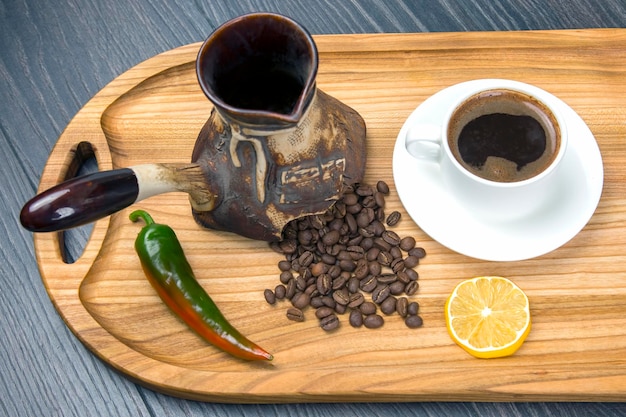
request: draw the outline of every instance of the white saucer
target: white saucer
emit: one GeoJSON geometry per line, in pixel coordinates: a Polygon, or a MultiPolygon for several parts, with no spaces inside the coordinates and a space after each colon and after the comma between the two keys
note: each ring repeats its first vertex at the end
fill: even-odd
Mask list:
{"type": "Polygon", "coordinates": [[[568,148],[557,174],[559,183],[555,197],[531,215],[513,220],[489,223],[461,207],[444,186],[440,174],[438,164],[419,160],[411,156],[405,148],[405,139],[409,126],[419,123],[440,123],[450,102],[478,83],[486,87],[498,85],[499,80],[474,80],[449,87],[428,98],[411,114],[399,132],[393,155],[393,172],[395,184],[401,201],[408,213],[421,229],[436,241],[454,251],[475,258],[492,261],[511,261],[527,259],[542,255],[556,249],[569,241],[585,226],[593,214],[599,202],[603,185],[603,164],[599,148],[593,135],[583,120],[566,104],[556,97],[541,90],[561,111],[566,121],[569,137],[568,148]]]}

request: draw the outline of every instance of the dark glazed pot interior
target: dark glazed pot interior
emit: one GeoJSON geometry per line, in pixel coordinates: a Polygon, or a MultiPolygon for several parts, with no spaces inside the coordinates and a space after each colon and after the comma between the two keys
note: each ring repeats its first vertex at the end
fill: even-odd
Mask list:
{"type": "Polygon", "coordinates": [[[280,15],[260,13],[241,16],[222,25],[209,36],[200,49],[197,61],[197,73],[199,82],[205,94],[222,113],[241,123],[253,125],[292,125],[298,121],[314,95],[318,60],[317,49],[310,34],[301,26],[291,19],[280,15]]]}

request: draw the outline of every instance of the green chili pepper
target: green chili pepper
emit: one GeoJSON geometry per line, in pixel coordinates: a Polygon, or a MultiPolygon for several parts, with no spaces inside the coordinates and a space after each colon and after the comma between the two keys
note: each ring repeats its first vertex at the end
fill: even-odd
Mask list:
{"type": "Polygon", "coordinates": [[[272,360],[273,356],[245,337],[228,322],[204,289],[197,281],[174,231],[168,226],[155,223],[149,214],[141,209],[130,213],[130,220],[134,222],[141,218],[147,223],[139,233],[135,243],[135,248],[140,258],[143,270],[149,281],[165,304],[193,330],[211,344],[236,357],[248,360],[272,360]]]}

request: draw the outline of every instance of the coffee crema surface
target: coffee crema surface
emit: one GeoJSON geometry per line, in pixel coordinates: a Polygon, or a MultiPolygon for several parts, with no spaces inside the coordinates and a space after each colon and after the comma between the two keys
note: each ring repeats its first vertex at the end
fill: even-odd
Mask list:
{"type": "Polygon", "coordinates": [[[552,163],[558,152],[560,144],[560,131],[553,113],[544,105],[526,94],[512,90],[499,89],[482,92],[467,99],[453,112],[448,129],[448,139],[450,148],[456,160],[470,172],[484,179],[497,182],[514,182],[526,180],[539,175],[552,163]]]}

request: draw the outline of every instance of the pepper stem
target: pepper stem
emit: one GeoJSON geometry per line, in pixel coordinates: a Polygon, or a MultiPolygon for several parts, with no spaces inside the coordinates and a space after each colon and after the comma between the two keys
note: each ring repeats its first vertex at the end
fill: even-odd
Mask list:
{"type": "Polygon", "coordinates": [[[136,222],[139,218],[143,219],[147,226],[148,225],[155,224],[151,216],[144,210],[134,210],[129,216],[129,217],[132,222],[136,222]]]}

